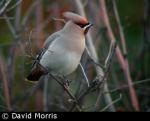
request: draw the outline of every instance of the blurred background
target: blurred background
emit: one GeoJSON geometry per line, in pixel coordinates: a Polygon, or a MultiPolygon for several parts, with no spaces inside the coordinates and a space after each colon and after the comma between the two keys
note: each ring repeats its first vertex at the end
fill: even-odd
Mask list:
{"type": "Polygon", "coordinates": [[[149,0],[73,0],[0,0],[0,111],[101,111],[146,111],[150,111],[150,33],[150,4],[149,0]],[[92,88],[88,89],[80,69],[79,68],[67,78],[72,81],[67,88],[73,97],[70,96],[63,87],[54,80],[48,77],[44,77],[37,83],[27,82],[25,78],[29,73],[32,66],[33,60],[30,56],[34,56],[35,57],[42,47],[45,40],[49,35],[61,29],[64,25],[64,23],[55,19],[63,19],[62,13],[66,11],[71,11],[86,16],[86,18],[94,24],[88,35],[92,38],[92,45],[86,45],[89,47],[93,46],[98,58],[98,62],[104,65],[112,42],[116,41],[117,47],[109,68],[106,69],[105,82],[107,85],[107,91],[101,87],[102,84],[96,81],[98,74],[95,65],[88,58],[85,53],[82,58],[85,72],[91,84],[94,84],[91,82],[96,82],[92,88]]]}

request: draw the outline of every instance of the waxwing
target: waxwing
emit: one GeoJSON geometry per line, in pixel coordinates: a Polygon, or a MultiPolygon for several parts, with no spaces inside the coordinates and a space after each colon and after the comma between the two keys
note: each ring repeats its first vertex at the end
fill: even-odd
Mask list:
{"type": "Polygon", "coordinates": [[[49,73],[54,74],[52,75],[65,76],[70,74],[74,71],[75,71],[78,66],[80,62],[80,60],[85,48],[85,36],[92,24],[87,21],[87,19],[77,14],[70,12],[66,12],[62,14],[68,20],[65,25],[62,29],[54,33],[48,37],[44,44],[43,48],[37,56],[36,60],[33,65],[33,67],[30,73],[27,77],[28,80],[33,81],[38,81],[39,78],[43,75],[45,75],[49,73]]]}

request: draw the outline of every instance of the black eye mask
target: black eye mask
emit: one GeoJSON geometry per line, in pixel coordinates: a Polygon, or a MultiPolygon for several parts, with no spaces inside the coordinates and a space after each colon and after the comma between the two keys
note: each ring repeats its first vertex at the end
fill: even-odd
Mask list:
{"type": "Polygon", "coordinates": [[[83,24],[79,23],[75,23],[82,28],[83,28],[89,24],[90,23],[83,24]]]}

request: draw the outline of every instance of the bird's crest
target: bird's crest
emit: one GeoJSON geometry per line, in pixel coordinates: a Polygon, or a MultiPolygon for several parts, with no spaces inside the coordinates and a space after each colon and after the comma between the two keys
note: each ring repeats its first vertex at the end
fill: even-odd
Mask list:
{"type": "Polygon", "coordinates": [[[63,15],[64,17],[70,20],[71,20],[76,23],[83,24],[87,24],[88,23],[87,19],[77,14],[70,12],[64,12],[63,15]]]}

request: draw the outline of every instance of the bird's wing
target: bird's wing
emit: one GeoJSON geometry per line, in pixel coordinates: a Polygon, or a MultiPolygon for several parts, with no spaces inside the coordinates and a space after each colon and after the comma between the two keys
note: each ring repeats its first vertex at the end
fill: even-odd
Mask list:
{"type": "Polygon", "coordinates": [[[56,39],[60,37],[58,36],[60,36],[58,32],[55,33],[48,37],[44,44],[44,46],[40,51],[38,55],[37,55],[35,60],[32,66],[32,69],[30,73],[27,77],[27,79],[33,81],[37,81],[43,74],[47,74],[48,72],[46,68],[45,68],[39,63],[42,57],[49,47],[53,41],[58,40],[56,39]]]}
{"type": "Polygon", "coordinates": [[[48,49],[49,45],[54,41],[60,36],[59,32],[57,32],[53,34],[47,38],[44,44],[44,48],[47,49],[48,49]]]}
{"type": "Polygon", "coordinates": [[[58,32],[57,32],[53,34],[47,38],[44,44],[44,46],[40,51],[36,57],[36,58],[33,64],[33,68],[37,63],[39,63],[40,60],[50,45],[53,41],[54,41],[60,36],[58,32]]]}

